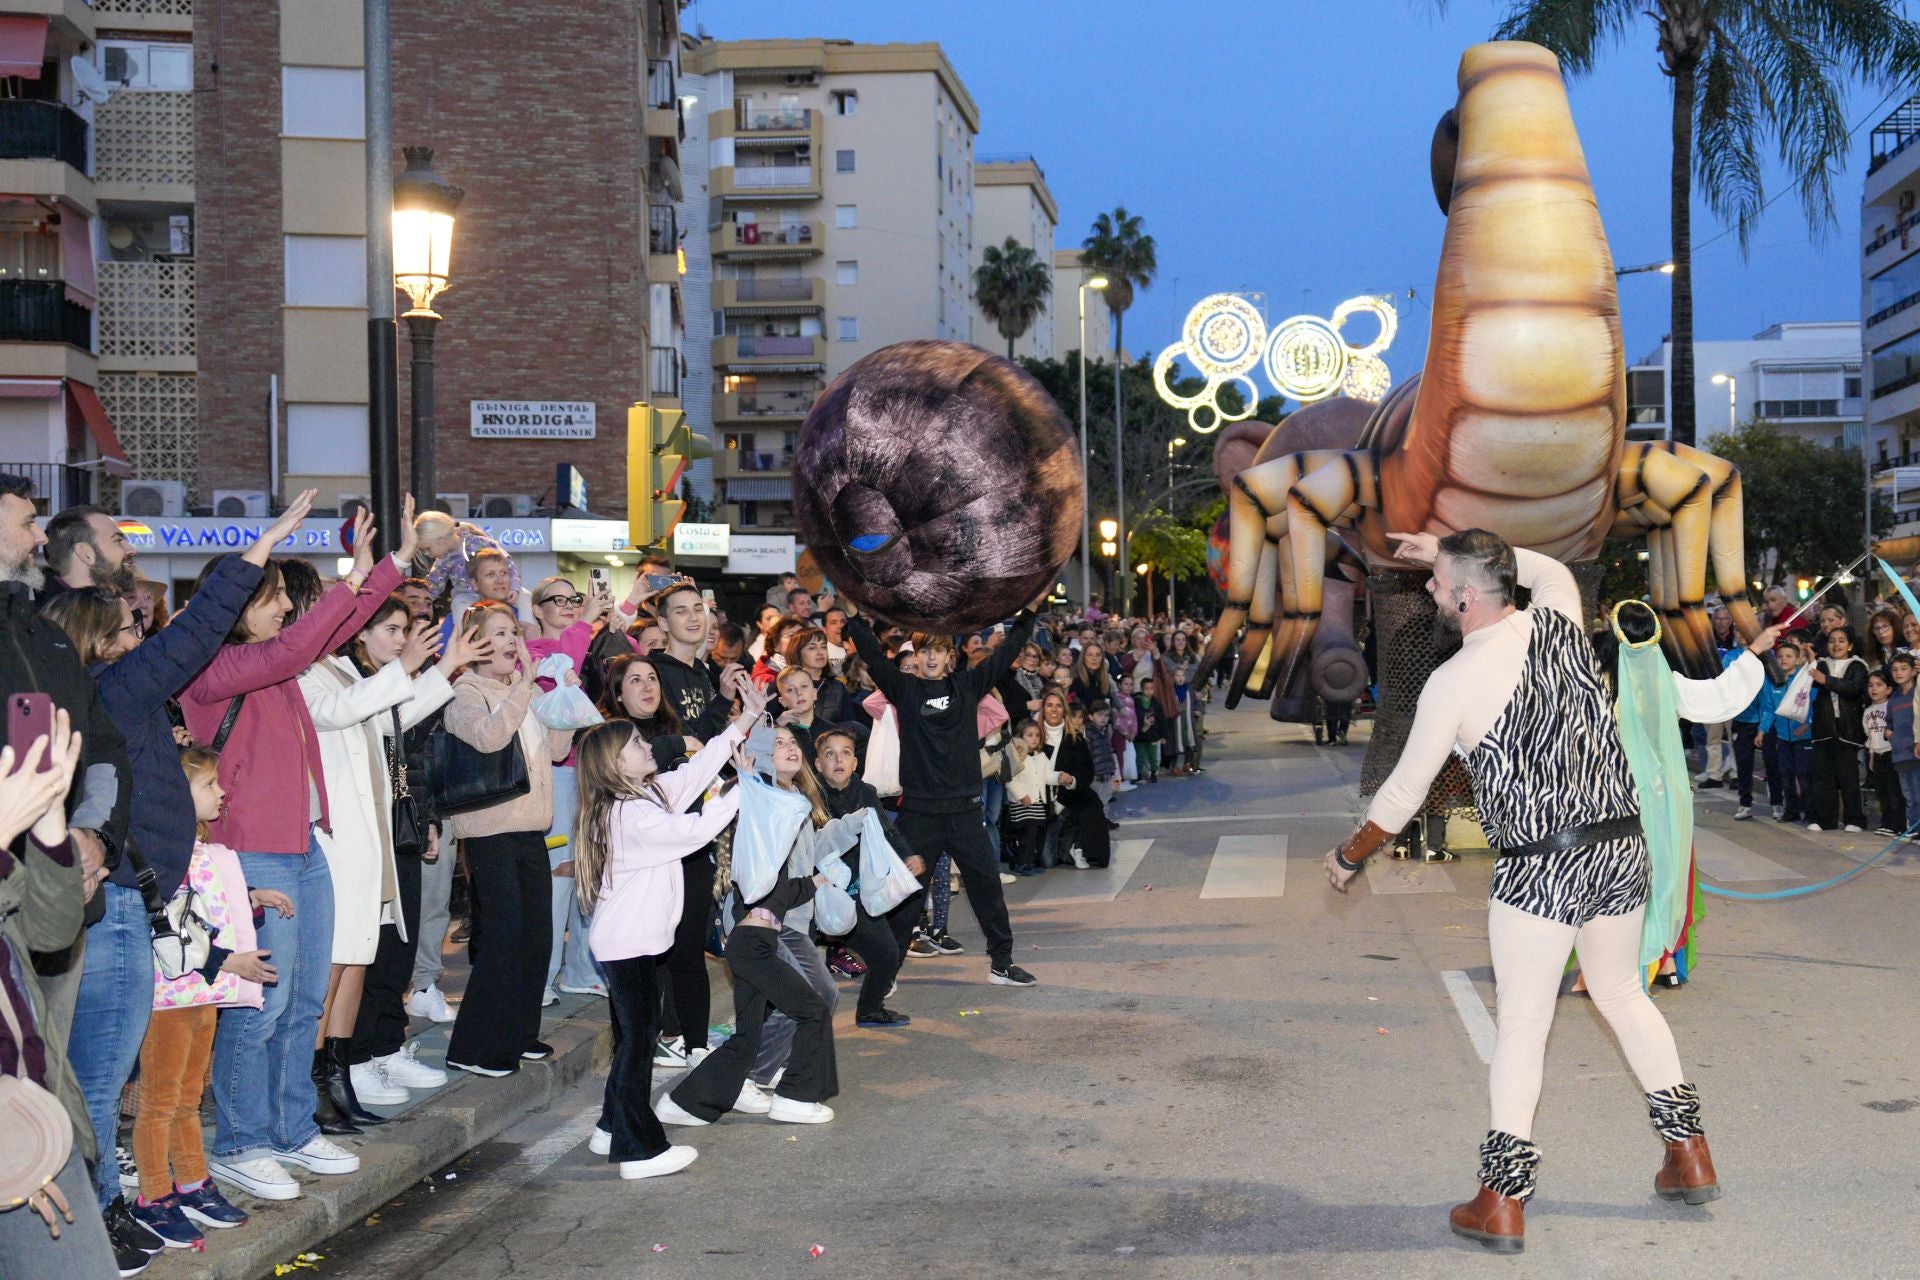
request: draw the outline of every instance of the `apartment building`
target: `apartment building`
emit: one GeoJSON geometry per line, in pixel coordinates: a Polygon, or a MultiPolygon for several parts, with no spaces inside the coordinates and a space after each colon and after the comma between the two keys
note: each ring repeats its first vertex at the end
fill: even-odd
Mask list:
{"type": "Polygon", "coordinates": [[[704,156],[690,161],[680,219],[706,236],[689,235],[687,277],[706,293],[706,331],[687,345],[688,404],[710,413],[715,453],[712,473],[719,519],[741,532],[780,534],[793,530],[791,457],[799,426],[827,381],[872,350],[911,338],[975,339],[969,276],[974,259],[974,141],[980,119],[972,99],[938,44],[864,45],[832,40],[689,41],[683,50],[684,86],[704,156]]]}
{"type": "Polygon", "coordinates": [[[1870,131],[1870,163],[1863,190],[1861,217],[1861,304],[1866,374],[1866,421],[1876,487],[1887,494],[1894,507],[1895,535],[1920,534],[1920,477],[1912,469],[1920,466],[1920,305],[1920,206],[1920,122],[1919,95],[1905,102],[1870,131]]]}
{"type": "MultiPolygon", "coordinates": [[[[1059,219],[1058,208],[1038,162],[1031,155],[977,158],[974,168],[973,267],[978,268],[987,247],[1002,247],[1010,238],[1032,250],[1053,283],[1054,238],[1059,219]]],[[[1051,359],[1055,357],[1055,312],[1058,295],[1049,289],[1046,308],[1014,343],[1013,353],[1016,358],[1051,359]]],[[[972,317],[974,343],[1003,354],[1007,349],[1003,335],[975,302],[972,317]]]]}
{"type": "MultiPolygon", "coordinates": [[[[1078,294],[1080,287],[1092,274],[1080,263],[1080,250],[1062,248],[1053,253],[1054,302],[1048,322],[1052,329],[1052,346],[1056,358],[1065,358],[1069,352],[1081,349],[1081,306],[1078,294]]],[[[1100,292],[1090,290],[1086,293],[1084,316],[1085,348],[1089,360],[1110,360],[1112,356],[1111,315],[1100,292]]]]}
{"type": "MultiPolygon", "coordinates": [[[[1694,347],[1696,438],[1700,444],[1754,420],[1763,420],[1824,447],[1858,449],[1863,418],[1860,326],[1853,321],[1776,323],[1747,340],[1698,340],[1694,347]]],[[[1671,421],[1670,342],[1663,341],[1660,347],[1628,369],[1629,440],[1663,440],[1669,438],[1671,421]]]]}
{"type": "MultiPolygon", "coordinates": [[[[437,342],[436,489],[450,507],[496,518],[525,518],[567,503],[555,489],[556,466],[570,463],[588,478],[588,507],[596,514],[624,513],[625,411],[636,400],[677,408],[684,315],[678,281],[678,7],[674,0],[638,0],[607,7],[532,0],[516,5],[395,6],[393,17],[394,144],[434,148],[434,168],[463,190],[437,342]]],[[[331,507],[368,492],[364,55],[359,0],[310,0],[277,6],[201,0],[197,17],[198,131],[201,286],[218,304],[201,308],[198,501],[215,489],[256,490],[272,501],[311,485],[331,507]]],[[[408,345],[400,337],[402,474],[406,473],[408,345]]]]}

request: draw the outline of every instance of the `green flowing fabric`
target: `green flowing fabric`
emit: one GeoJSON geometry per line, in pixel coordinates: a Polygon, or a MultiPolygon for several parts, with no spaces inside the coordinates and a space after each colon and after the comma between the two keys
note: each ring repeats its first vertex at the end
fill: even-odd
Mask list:
{"type": "Polygon", "coordinates": [[[1643,927],[1639,959],[1643,966],[1655,963],[1674,945],[1686,920],[1689,865],[1693,834],[1692,796],[1681,738],[1671,669],[1657,644],[1637,649],[1622,644],[1618,651],[1616,711],[1621,738],[1640,799],[1642,824],[1652,865],[1651,887],[1643,927]]]}

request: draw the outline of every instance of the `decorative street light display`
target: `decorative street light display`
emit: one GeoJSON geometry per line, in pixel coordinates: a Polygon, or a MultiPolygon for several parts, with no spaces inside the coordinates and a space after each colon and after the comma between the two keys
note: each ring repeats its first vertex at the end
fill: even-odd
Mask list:
{"type": "Polygon", "coordinates": [[[413,304],[402,318],[407,322],[411,349],[411,490],[424,501],[435,493],[434,384],[433,352],[436,326],[441,317],[432,309],[436,297],[448,287],[454,215],[464,191],[445,182],[432,168],[433,149],[425,147],[407,147],[402,150],[408,166],[394,182],[393,237],[394,283],[413,304]]]}

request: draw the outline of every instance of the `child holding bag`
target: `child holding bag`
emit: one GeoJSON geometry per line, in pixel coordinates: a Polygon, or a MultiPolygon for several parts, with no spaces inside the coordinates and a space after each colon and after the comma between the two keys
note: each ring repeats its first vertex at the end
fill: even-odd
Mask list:
{"type": "Polygon", "coordinates": [[[155,971],[152,997],[154,1012],[140,1054],[142,1088],[132,1139],[141,1188],[132,1215],[171,1247],[187,1248],[204,1238],[195,1223],[220,1230],[246,1224],[248,1215],[228,1202],[209,1178],[200,1117],[200,1101],[211,1058],[218,1010],[223,1007],[261,1007],[263,984],[278,981],[268,951],[257,950],[253,911],[271,909],[291,919],[294,905],[288,895],[269,889],[249,891],[237,856],[223,845],[207,843],[207,827],[219,817],[226,797],[218,778],[218,754],[192,747],[180,755],[193,800],[198,836],[180,894],[192,896],[192,910],[205,920],[213,938],[204,966],[172,980],[155,971]]]}

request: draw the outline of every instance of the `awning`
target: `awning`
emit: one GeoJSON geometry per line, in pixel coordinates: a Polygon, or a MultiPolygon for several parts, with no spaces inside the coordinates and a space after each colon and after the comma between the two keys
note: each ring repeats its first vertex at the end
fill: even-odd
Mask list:
{"type": "Polygon", "coordinates": [[[792,496],[791,477],[753,477],[749,478],[729,478],[725,480],[727,501],[790,501],[792,496]]]}
{"type": "Polygon", "coordinates": [[[756,302],[744,304],[725,304],[722,309],[730,315],[738,317],[771,316],[792,316],[796,310],[821,310],[821,304],[809,297],[795,300],[784,304],[756,302]]]}
{"type": "Polygon", "coordinates": [[[825,366],[820,362],[797,364],[762,364],[757,362],[751,365],[741,365],[742,369],[755,376],[783,373],[819,373],[825,366]]]}
{"type": "Polygon", "coordinates": [[[107,474],[122,478],[131,478],[132,470],[126,458],[126,452],[119,439],[103,406],[93,388],[85,384],[69,380],[66,385],[72,403],[80,413],[107,474]]]}
{"type": "Polygon", "coordinates": [[[96,290],[95,253],[92,240],[90,220],[82,211],[63,203],[60,210],[60,232],[62,248],[62,272],[67,300],[93,309],[95,305],[96,290]]]}
{"type": "Polygon", "coordinates": [[[62,392],[62,379],[41,379],[6,378],[0,380],[0,398],[35,399],[48,399],[61,397],[62,392]]]}
{"type": "Polygon", "coordinates": [[[17,76],[35,81],[42,76],[49,20],[45,17],[23,16],[0,16],[0,75],[17,76]]]}

